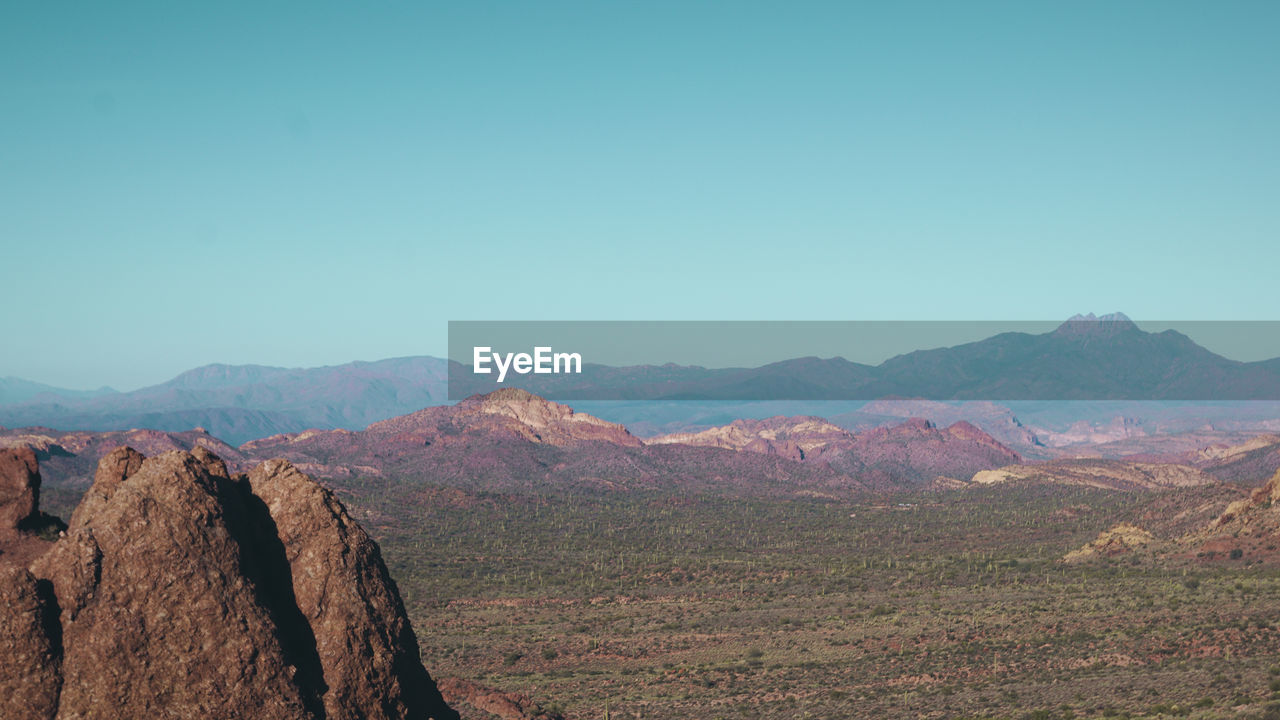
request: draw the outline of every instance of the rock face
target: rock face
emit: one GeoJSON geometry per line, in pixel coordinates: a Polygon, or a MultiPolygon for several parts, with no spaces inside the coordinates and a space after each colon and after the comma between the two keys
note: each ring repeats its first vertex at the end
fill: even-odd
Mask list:
{"type": "Polygon", "coordinates": [[[55,627],[57,622],[47,592],[30,572],[14,565],[0,565],[0,717],[45,720],[55,717],[61,681],[58,670],[60,646],[55,627]]]}
{"type": "Polygon", "coordinates": [[[378,546],[350,516],[335,495],[280,459],[261,464],[247,477],[253,495],[265,504],[288,562],[296,606],[311,631],[324,683],[323,703],[328,720],[369,718],[369,708],[381,708],[385,717],[403,718],[420,717],[425,713],[440,718],[448,716],[448,710],[419,659],[419,649],[398,594],[382,560],[378,546]]]}
{"type": "Polygon", "coordinates": [[[36,708],[43,697],[53,696],[56,713],[2,716],[76,718],[152,717],[446,719],[458,717],[443,701],[419,659],[416,640],[375,543],[353,522],[337,498],[281,460],[263,465],[250,478],[230,475],[224,463],[203,447],[146,458],[124,447],[103,457],[91,488],[65,535],[26,570],[7,569],[2,592],[9,594],[0,610],[0,638],[25,651],[0,658],[0,688],[18,687],[36,708]],[[49,586],[57,599],[41,605],[39,588],[49,586]]]}
{"type": "Polygon", "coordinates": [[[0,534],[13,536],[23,523],[37,516],[40,483],[41,481],[34,452],[26,447],[0,450],[0,534]]]}
{"type": "Polygon", "coordinates": [[[73,530],[84,525],[87,518],[96,516],[119,485],[127,478],[136,473],[143,463],[144,456],[131,447],[117,447],[100,461],[94,477],[93,484],[72,514],[70,526],[73,530]]]}

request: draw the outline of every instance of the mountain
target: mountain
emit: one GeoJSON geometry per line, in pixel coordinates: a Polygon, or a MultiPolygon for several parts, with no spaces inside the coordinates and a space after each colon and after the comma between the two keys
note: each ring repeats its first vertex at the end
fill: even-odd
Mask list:
{"type": "Polygon", "coordinates": [[[976,401],[952,403],[924,400],[880,400],[867,403],[857,411],[830,417],[831,421],[844,427],[868,423],[878,426],[885,425],[884,418],[924,418],[936,424],[945,426],[964,421],[977,426],[1003,444],[1014,447],[1023,452],[1036,452],[1043,444],[1034,430],[1025,426],[1009,407],[986,401],[976,401]]]}
{"type": "Polygon", "coordinates": [[[924,419],[912,418],[898,425],[878,428],[855,435],[850,445],[823,458],[833,469],[860,477],[878,487],[896,488],[907,487],[950,487],[969,478],[976,472],[1023,461],[1018,453],[1005,446],[972,424],[961,420],[944,428],[924,419]]]}
{"type": "Polygon", "coordinates": [[[262,437],[315,427],[361,429],[371,423],[428,406],[446,402],[445,361],[429,357],[408,357],[371,362],[356,362],[330,367],[295,369],[250,365],[209,365],[183,373],[165,383],[125,393],[79,398],[34,397],[19,403],[0,406],[0,424],[12,427],[37,425],[88,430],[120,430],[143,427],[175,432],[201,426],[235,444],[262,437]]]}
{"type": "MultiPolygon", "coordinates": [[[[1232,411],[1256,416],[1262,411],[1227,407],[1231,401],[1280,400],[1280,359],[1245,364],[1217,356],[1176,331],[1146,333],[1122,315],[1076,316],[1047,334],[1005,333],[971,343],[906,353],[872,367],[838,358],[801,357],[752,368],[709,368],[669,364],[616,367],[586,364],[582,374],[513,375],[501,386],[457,363],[429,357],[410,357],[316,368],[293,369],[253,365],[209,365],[186,372],[162,384],[125,393],[53,395],[24,386],[0,395],[0,426],[40,426],[105,431],[144,427],[176,432],[202,426],[233,444],[312,428],[360,430],[376,422],[448,402],[450,372],[455,398],[513,386],[553,400],[624,405],[627,423],[645,434],[665,434],[727,423],[743,414],[707,412],[715,403],[787,401],[793,403],[870,402],[861,410],[845,405],[828,417],[837,425],[856,430],[887,424],[895,417],[925,417],[945,426],[965,419],[1032,457],[1050,457],[1054,447],[1130,439],[1151,433],[1150,422],[1195,423],[1198,411],[1188,406],[1146,422],[1132,417],[1133,407],[1072,427],[1089,409],[1064,400],[1161,401],[1218,401],[1212,412],[1223,430],[1232,430],[1232,411]],[[991,401],[1030,403],[1039,420],[1029,419],[991,401]],[[1118,416],[1128,418],[1129,426],[1101,427],[1118,416]],[[957,406],[943,401],[972,401],[957,406]]],[[[788,414],[826,414],[811,407],[785,410],[788,414]]],[[[1276,423],[1275,412],[1259,421],[1276,423]]]]}
{"type": "Polygon", "coordinates": [[[865,483],[878,488],[895,489],[933,484],[941,479],[960,480],[970,478],[975,472],[1021,461],[1021,457],[972,424],[962,421],[942,429],[925,419],[913,418],[892,426],[877,428],[854,434],[818,417],[777,417],[761,420],[739,420],[724,426],[693,433],[676,433],[646,440],[649,445],[674,444],[724,448],[780,456],[799,461],[825,464],[842,473],[858,477],[865,483]]]}
{"type": "MultiPolygon", "coordinates": [[[[1049,333],[1007,332],[967,344],[910,352],[871,366],[837,358],[802,357],[753,368],[712,369],[666,365],[616,368],[585,364],[582,373],[508,376],[506,383],[556,400],[862,400],[922,398],[936,400],[1280,400],[1280,359],[1257,362],[1237,362],[1212,353],[1175,330],[1147,333],[1122,314],[1074,316],[1049,333]]],[[[492,391],[495,376],[471,374],[468,367],[451,362],[454,396],[492,391]]]]}
{"type": "Polygon", "coordinates": [[[811,465],[782,457],[717,448],[667,444],[646,445],[623,427],[513,388],[466,399],[456,405],[435,407],[376,423],[363,431],[317,430],[275,436],[245,443],[238,449],[250,457],[284,457],[309,472],[332,478],[388,478],[419,481],[476,491],[653,490],[707,491],[775,495],[806,491],[839,492],[863,488],[859,480],[823,465],[811,465]]]}
{"type": "Polygon", "coordinates": [[[605,442],[623,446],[637,447],[642,443],[620,425],[602,420],[560,404],[547,401],[517,388],[506,388],[481,396],[473,396],[453,406],[434,407],[372,424],[364,432],[369,436],[410,437],[428,442],[454,432],[473,432],[479,429],[489,433],[509,433],[535,443],[568,446],[591,442],[605,442]]]}
{"type": "Polygon", "coordinates": [[[12,404],[37,400],[53,402],[63,399],[76,399],[97,397],[117,393],[112,388],[104,387],[94,390],[73,390],[51,386],[14,377],[2,377],[0,381],[0,405],[12,404]]]}
{"type": "MultiPolygon", "coordinates": [[[[16,564],[5,536],[0,535],[0,643],[7,649],[0,661],[0,716],[42,719],[102,716],[106,708],[117,717],[239,717],[250,707],[254,717],[284,720],[341,718],[458,720],[421,662],[418,642],[378,547],[333,493],[282,461],[263,462],[246,476],[230,474],[222,461],[202,447],[191,453],[173,451],[149,458],[121,446],[102,460],[91,489],[66,530],[53,541],[26,537],[25,541],[43,546],[35,559],[16,564]]],[[[33,453],[26,449],[0,451],[0,488],[31,483],[33,453]]],[[[19,497],[18,515],[36,510],[28,497],[19,497]]],[[[0,497],[0,517],[9,517],[10,497],[0,497]]]]}

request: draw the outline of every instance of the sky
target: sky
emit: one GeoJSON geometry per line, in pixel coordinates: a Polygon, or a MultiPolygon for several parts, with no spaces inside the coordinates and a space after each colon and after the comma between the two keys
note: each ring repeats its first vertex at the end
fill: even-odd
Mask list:
{"type": "Polygon", "coordinates": [[[1280,249],[1280,2],[964,2],[63,3],[6,1],[0,8],[0,301],[10,323],[0,347],[0,373],[71,388],[139,388],[209,362],[310,366],[447,351],[447,320],[1041,320],[1121,310],[1136,319],[1274,320],[1280,249]]]}

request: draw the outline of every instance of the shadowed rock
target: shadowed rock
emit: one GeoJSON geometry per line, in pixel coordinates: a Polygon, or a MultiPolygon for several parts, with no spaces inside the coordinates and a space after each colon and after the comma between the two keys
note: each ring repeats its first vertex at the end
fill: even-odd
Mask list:
{"type": "MultiPolygon", "coordinates": [[[[177,717],[236,717],[250,708],[260,718],[308,718],[283,652],[275,638],[276,628],[245,578],[240,561],[240,547],[231,534],[223,498],[228,476],[211,473],[208,461],[177,450],[144,461],[135,472],[119,482],[91,516],[80,515],[81,526],[36,564],[36,570],[52,580],[62,609],[64,687],[61,695],[59,717],[144,717],[158,712],[177,717]]],[[[98,473],[103,479],[114,479],[115,464],[98,473]]]]}
{"type": "Polygon", "coordinates": [[[26,523],[38,514],[38,506],[40,479],[35,453],[30,449],[24,447],[0,450],[0,535],[13,535],[26,523]]]}
{"type": "Polygon", "coordinates": [[[0,717],[45,720],[55,717],[60,683],[59,668],[59,639],[57,635],[56,611],[49,593],[30,572],[14,565],[0,562],[0,717]]]}
{"type": "Polygon", "coordinates": [[[248,479],[253,496],[262,500],[285,551],[291,575],[293,596],[312,633],[325,684],[324,707],[329,719],[434,717],[438,720],[458,717],[446,705],[420,661],[418,645],[397,590],[381,558],[379,548],[350,516],[337,497],[283,460],[271,460],[253,469],[248,479]]]}
{"type": "MultiPolygon", "coordinates": [[[[294,719],[453,720],[459,716],[446,705],[420,661],[416,639],[377,546],[351,518],[334,495],[283,461],[270,461],[247,477],[230,475],[224,462],[203,447],[146,458],[126,447],[105,456],[67,534],[31,563],[31,573],[9,563],[0,578],[0,717],[74,718],[187,717],[294,719]]],[[[22,477],[35,475],[33,463],[22,477]]]]}

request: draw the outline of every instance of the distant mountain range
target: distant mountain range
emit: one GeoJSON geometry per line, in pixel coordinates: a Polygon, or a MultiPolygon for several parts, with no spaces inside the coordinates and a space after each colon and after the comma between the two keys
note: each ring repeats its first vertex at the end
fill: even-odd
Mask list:
{"type": "MultiPolygon", "coordinates": [[[[1240,362],[1216,355],[1177,331],[1145,332],[1121,313],[1102,316],[1075,316],[1047,334],[1009,332],[957,346],[909,352],[872,366],[837,358],[803,357],[752,368],[712,369],[671,365],[616,368],[586,364],[581,374],[508,375],[504,382],[559,401],[604,400],[874,400],[888,398],[920,398],[934,400],[1050,401],[1067,400],[1156,400],[1171,401],[1280,400],[1280,358],[1255,362],[1240,362]]],[[[494,390],[494,375],[475,374],[468,366],[450,363],[450,395],[458,397],[494,390]]]]}
{"type": "Polygon", "coordinates": [[[109,387],[103,387],[97,390],[74,390],[56,387],[15,377],[2,377],[0,381],[0,405],[34,401],[52,402],[62,398],[79,399],[113,394],[117,392],[109,387]]]}
{"type": "Polygon", "coordinates": [[[167,382],[130,392],[74,396],[63,393],[28,395],[26,400],[0,405],[0,425],[11,427],[34,426],[103,431],[142,428],[182,432],[199,426],[235,445],[264,436],[313,428],[361,429],[374,422],[446,402],[446,361],[430,357],[408,357],[371,362],[355,362],[336,366],[296,369],[251,365],[208,365],[185,372],[167,382]]]}
{"type": "MultiPolygon", "coordinates": [[[[1040,447],[1126,439],[1146,433],[1121,402],[1148,400],[1175,401],[1280,399],[1280,360],[1244,363],[1217,356],[1176,332],[1147,333],[1119,314],[1101,317],[1077,316],[1046,334],[1006,333],[973,343],[905,354],[873,367],[838,359],[799,358],[750,369],[713,369],[674,365],[595,368],[590,375],[524,375],[506,383],[545,397],[569,401],[606,419],[624,422],[642,436],[696,430],[742,418],[818,414],[847,430],[865,430],[917,415],[945,425],[966,419],[1006,444],[1037,455],[1040,447]],[[1101,418],[1095,409],[1052,401],[1029,405],[1027,398],[1089,398],[1097,408],[1102,398],[1115,398],[1101,418]],[[972,401],[962,405],[919,399],[944,397],[972,401]],[[1041,429],[1024,421],[1031,411],[1040,417],[1041,429]],[[1007,406],[1020,403],[1018,420],[1007,406]],[[842,407],[830,401],[853,397],[842,407]]],[[[253,365],[209,365],[183,373],[168,382],[130,392],[64,390],[9,377],[0,382],[0,425],[102,431],[147,428],[174,432],[202,428],[234,445],[273,435],[313,429],[361,429],[382,420],[447,403],[449,372],[455,372],[453,392],[487,393],[500,387],[444,359],[421,356],[316,368],[294,369],[253,365]]],[[[1205,407],[1161,412],[1156,421],[1167,427],[1238,412],[1205,407]]],[[[1242,411],[1251,423],[1275,421],[1280,415],[1253,407],[1242,411]]]]}

